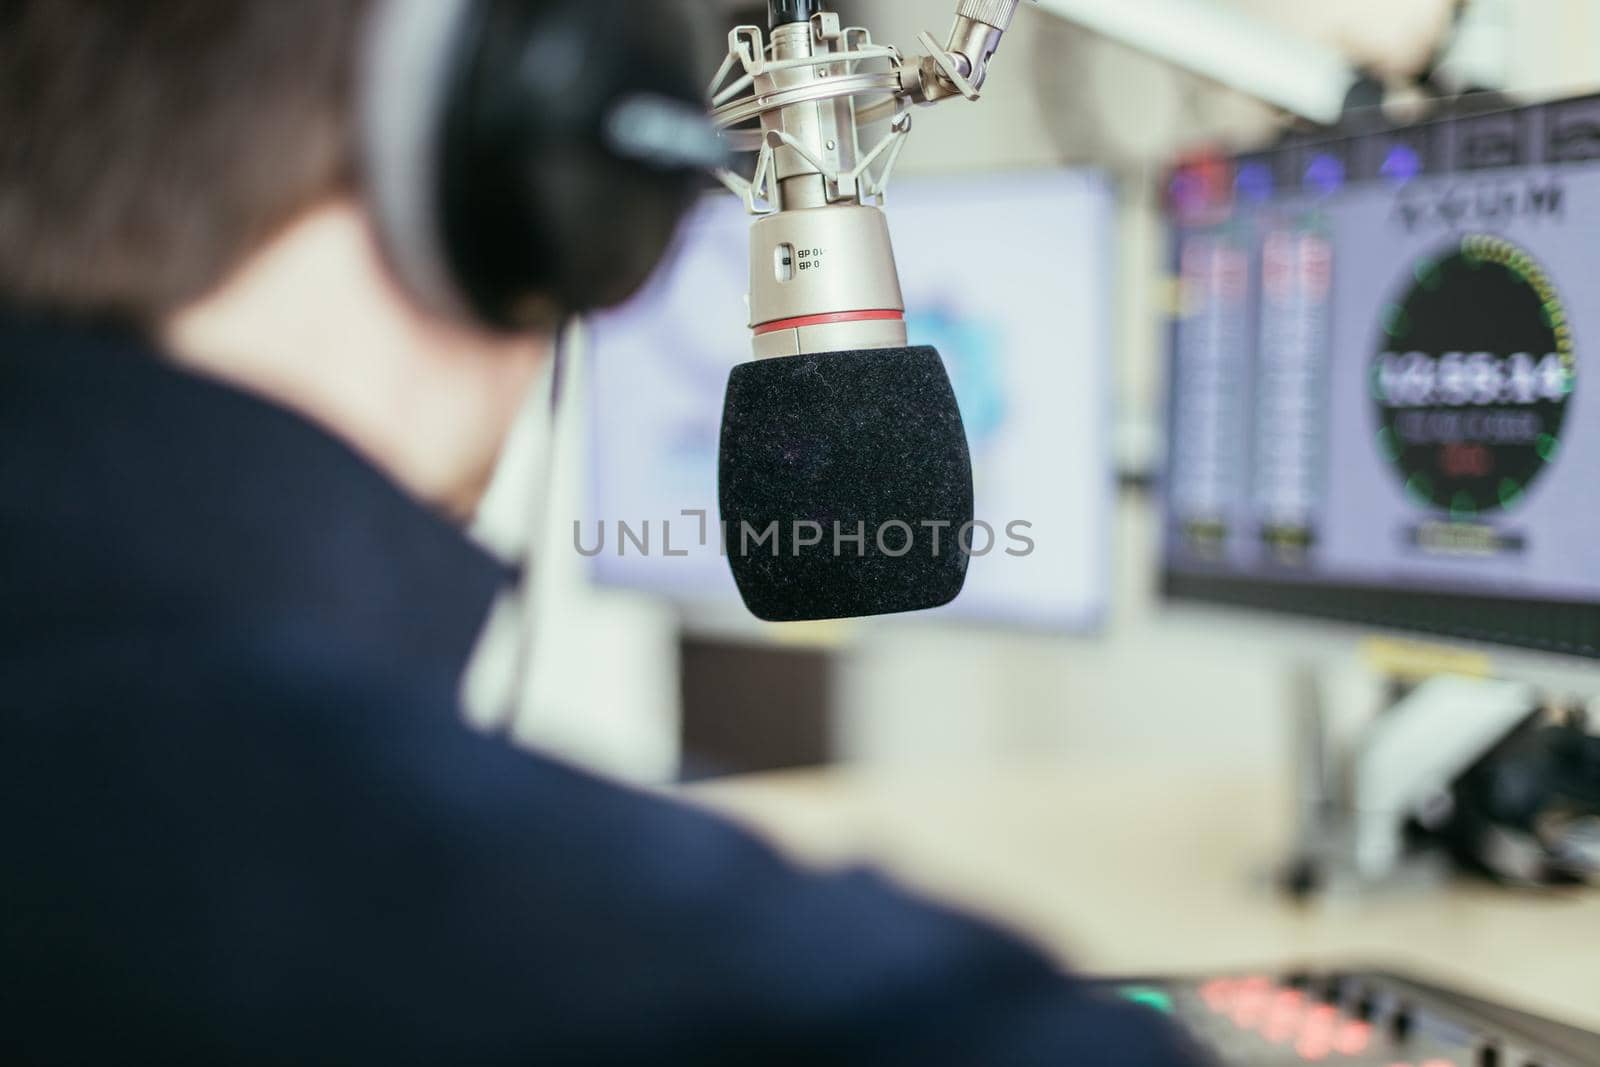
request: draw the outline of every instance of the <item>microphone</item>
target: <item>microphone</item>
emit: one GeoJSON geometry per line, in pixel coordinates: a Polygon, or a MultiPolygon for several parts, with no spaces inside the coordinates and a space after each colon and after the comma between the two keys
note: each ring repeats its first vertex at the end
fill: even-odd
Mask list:
{"type": "Polygon", "coordinates": [[[954,601],[965,582],[974,511],[971,461],[960,411],[942,360],[932,347],[908,347],[904,302],[883,205],[896,159],[912,126],[908,107],[959,97],[974,101],[1020,0],[961,0],[949,43],[942,48],[925,32],[919,38],[927,54],[906,58],[897,49],[874,44],[866,29],[846,28],[819,0],[769,0],[770,41],[757,26],[737,26],[711,89],[713,121],[732,150],[756,153],[752,179],[724,169],[719,175],[751,211],[749,307],[754,359],[732,369],[726,391],[719,463],[719,497],[726,554],[744,604],[767,622],[830,619],[926,610],[954,601]],[[863,149],[862,131],[887,122],[877,141],[863,149]]]}

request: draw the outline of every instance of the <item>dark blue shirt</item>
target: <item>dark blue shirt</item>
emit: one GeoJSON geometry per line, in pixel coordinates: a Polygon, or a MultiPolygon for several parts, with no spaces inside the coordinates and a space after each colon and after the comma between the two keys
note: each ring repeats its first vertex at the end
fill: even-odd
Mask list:
{"type": "Polygon", "coordinates": [[[462,668],[507,572],[346,447],[287,411],[172,368],[133,336],[9,319],[0,337],[0,1063],[525,1064],[535,1063],[1170,1064],[1186,1055],[1154,1014],[1101,1001],[1030,949],[973,920],[907,897],[871,873],[802,874],[752,838],[710,817],[515,750],[465,728],[455,700],[462,668]]]}

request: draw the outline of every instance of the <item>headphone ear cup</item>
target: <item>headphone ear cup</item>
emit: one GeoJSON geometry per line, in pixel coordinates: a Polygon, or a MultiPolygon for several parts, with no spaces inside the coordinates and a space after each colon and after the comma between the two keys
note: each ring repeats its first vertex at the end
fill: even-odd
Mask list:
{"type": "Polygon", "coordinates": [[[639,288],[663,256],[679,223],[706,183],[705,170],[726,161],[720,140],[709,124],[685,10],[668,0],[390,0],[379,30],[368,93],[373,187],[385,240],[400,274],[428,303],[506,330],[551,325],[564,316],[621,302],[639,288]],[[393,114],[396,99],[410,103],[411,119],[393,114]]]}
{"type": "Polygon", "coordinates": [[[451,270],[481,319],[511,328],[621,302],[638,289],[659,261],[704,179],[706,151],[691,151],[697,139],[717,144],[709,124],[686,26],[670,2],[628,0],[482,0],[445,121],[441,212],[451,270]],[[657,124],[681,125],[681,134],[636,146],[623,137],[630,108],[649,110],[657,124]]]}

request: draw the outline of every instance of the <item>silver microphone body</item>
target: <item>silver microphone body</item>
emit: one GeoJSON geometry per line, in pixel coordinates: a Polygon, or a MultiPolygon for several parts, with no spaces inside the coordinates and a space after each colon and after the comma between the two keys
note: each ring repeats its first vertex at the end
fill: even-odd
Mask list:
{"type": "Polygon", "coordinates": [[[904,303],[886,219],[879,207],[855,204],[782,211],[755,221],[750,233],[750,323],[755,357],[765,358],[849,350],[904,347],[907,342],[904,303]]]}
{"type": "MultiPolygon", "coordinates": [[[[804,145],[805,152],[778,139],[772,158],[776,181],[777,211],[758,218],[751,227],[749,304],[754,356],[764,358],[847,350],[903,347],[907,342],[903,299],[886,219],[879,207],[861,204],[859,192],[831,200],[825,169],[849,173],[859,156],[859,131],[849,98],[804,101],[766,112],[759,117],[763,133],[779,129],[804,145]]],[[[832,44],[808,21],[781,25],[772,31],[771,50],[776,61],[832,56],[832,44]]],[[[831,67],[802,65],[755,76],[754,94],[771,99],[777,92],[820,84],[833,74],[831,67]]]]}

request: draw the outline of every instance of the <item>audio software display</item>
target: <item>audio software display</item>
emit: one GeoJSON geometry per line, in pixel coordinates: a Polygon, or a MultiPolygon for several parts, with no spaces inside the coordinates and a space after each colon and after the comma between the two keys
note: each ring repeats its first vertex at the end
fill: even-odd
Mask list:
{"type": "Polygon", "coordinates": [[[1580,99],[1338,139],[1298,141],[1264,154],[1182,167],[1170,188],[1179,307],[1172,332],[1165,581],[1168,594],[1600,656],[1600,375],[1593,346],[1600,340],[1600,99],[1580,99]]]}
{"type": "MultiPolygon", "coordinates": [[[[1074,630],[1094,627],[1107,608],[1112,472],[1109,442],[1112,192],[1104,178],[1083,172],[1052,171],[1033,174],[896,181],[886,207],[906,302],[910,343],[936,346],[945,361],[963,417],[973,460],[976,515],[994,534],[973,530],[966,588],[954,603],[925,615],[1074,630]]],[[[729,369],[751,358],[747,310],[749,218],[733,197],[711,197],[690,220],[673,261],[632,304],[592,322],[588,499],[581,525],[583,548],[593,551],[601,523],[607,539],[588,564],[597,581],[658,593],[680,601],[738,604],[738,594],[716,544],[718,438],[729,369]],[[616,540],[619,519],[636,534],[650,521],[650,551],[616,540]],[[711,536],[703,540],[698,518],[683,511],[704,511],[711,536]],[[670,519],[672,557],[663,552],[663,526],[670,519]]]]}

